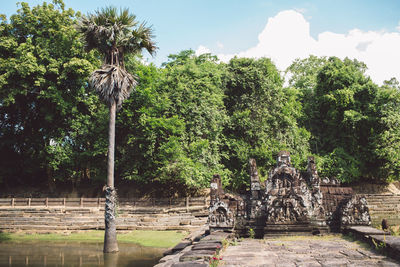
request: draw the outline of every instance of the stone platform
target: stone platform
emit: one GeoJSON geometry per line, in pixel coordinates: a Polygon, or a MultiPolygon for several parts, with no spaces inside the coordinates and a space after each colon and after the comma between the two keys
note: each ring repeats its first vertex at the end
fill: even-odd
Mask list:
{"type": "Polygon", "coordinates": [[[359,244],[359,243],[346,240],[340,235],[332,235],[320,237],[292,237],[276,239],[245,239],[230,245],[220,255],[223,259],[220,261],[219,266],[280,266],[284,267],[307,266],[314,266],[318,267],[325,266],[361,266],[366,267],[371,266],[400,266],[400,263],[381,255],[365,246],[359,244]]]}
{"type": "Polygon", "coordinates": [[[382,253],[391,257],[399,261],[400,262],[400,236],[391,236],[390,232],[386,232],[375,228],[363,226],[354,226],[344,230],[345,233],[350,235],[369,244],[374,247],[382,253]]]}

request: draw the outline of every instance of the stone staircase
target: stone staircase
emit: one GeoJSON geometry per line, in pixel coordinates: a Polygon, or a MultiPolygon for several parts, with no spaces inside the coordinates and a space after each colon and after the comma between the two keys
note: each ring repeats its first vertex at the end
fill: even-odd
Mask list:
{"type": "Polygon", "coordinates": [[[373,226],[377,226],[381,225],[382,219],[384,218],[388,220],[389,225],[400,225],[400,195],[388,194],[366,194],[365,196],[367,200],[373,226]]]}
{"type": "MultiPolygon", "coordinates": [[[[104,229],[104,208],[72,207],[0,207],[0,230],[13,231],[22,230],[43,231],[104,229]]],[[[117,230],[189,230],[197,228],[206,223],[208,214],[205,206],[193,206],[189,208],[178,208],[132,207],[122,207],[118,209],[117,220],[117,230]]]]}

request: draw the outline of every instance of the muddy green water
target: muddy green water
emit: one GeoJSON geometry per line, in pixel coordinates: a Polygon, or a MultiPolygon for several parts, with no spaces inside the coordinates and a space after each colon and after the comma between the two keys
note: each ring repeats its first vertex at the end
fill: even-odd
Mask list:
{"type": "Polygon", "coordinates": [[[130,266],[145,267],[155,265],[162,256],[162,252],[166,249],[160,248],[143,247],[133,244],[123,243],[119,243],[120,252],[115,254],[102,254],[103,244],[99,243],[63,242],[49,242],[41,241],[39,242],[0,242],[0,266],[92,266],[103,266],[107,267],[118,266],[130,266]]]}

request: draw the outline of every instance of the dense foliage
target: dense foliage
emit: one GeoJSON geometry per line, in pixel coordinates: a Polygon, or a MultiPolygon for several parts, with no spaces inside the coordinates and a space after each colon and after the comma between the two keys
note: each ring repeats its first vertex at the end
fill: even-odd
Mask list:
{"type": "Polygon", "coordinates": [[[399,179],[399,171],[397,163],[399,156],[399,131],[397,127],[400,123],[399,110],[399,89],[397,80],[393,78],[380,87],[373,83],[365,73],[367,68],[365,64],[356,60],[345,59],[341,60],[335,57],[327,58],[317,58],[312,56],[307,59],[295,61],[288,70],[292,75],[289,83],[302,92],[302,103],[304,107],[304,125],[311,133],[310,147],[313,153],[320,157],[320,170],[323,175],[336,177],[343,181],[351,182],[361,179],[384,181],[399,179]]]}
{"type": "Polygon", "coordinates": [[[224,131],[227,140],[225,152],[227,156],[223,163],[233,172],[233,188],[238,188],[249,183],[248,172],[248,164],[249,158],[255,158],[258,163],[260,175],[266,178],[269,169],[275,164],[277,153],[281,150],[288,150],[292,152],[292,156],[295,166],[300,167],[306,160],[308,152],[308,143],[309,133],[296,124],[301,114],[301,106],[297,99],[298,91],[292,88],[283,88],[283,80],[275,66],[270,59],[262,58],[257,60],[245,58],[233,58],[227,66],[225,77],[225,104],[230,120],[224,131]]]}
{"type": "Polygon", "coordinates": [[[0,27],[0,116],[1,129],[0,140],[0,153],[3,157],[0,173],[0,179],[4,182],[18,182],[37,181],[46,177],[50,186],[55,179],[77,180],[83,177],[90,177],[93,172],[102,172],[103,158],[107,146],[98,139],[104,121],[103,110],[98,104],[97,97],[87,90],[86,85],[88,76],[98,61],[92,53],[85,53],[78,34],[73,27],[76,14],[72,9],[65,9],[61,1],[54,4],[44,4],[31,9],[26,3],[22,3],[18,13],[12,16],[9,23],[3,15],[0,27]]]}
{"type": "MultiPolygon", "coordinates": [[[[265,179],[268,171],[275,163],[275,156],[279,150],[290,150],[295,167],[304,168],[307,155],[315,155],[320,175],[333,176],[348,182],[366,179],[380,181],[398,180],[400,176],[400,89],[396,79],[387,80],[383,86],[375,85],[365,73],[367,66],[361,62],[348,59],[311,57],[296,61],[287,69],[288,87],[284,82],[284,78],[270,59],[233,58],[229,63],[220,63],[216,57],[208,54],[196,56],[190,49],[171,56],[161,67],[143,64],[141,59],[134,55],[126,56],[124,64],[128,72],[137,74],[139,85],[118,113],[116,127],[116,183],[125,180],[132,180],[142,184],[158,184],[169,190],[206,188],[214,172],[222,175],[224,185],[234,190],[242,189],[248,180],[248,161],[251,156],[257,160],[261,176],[265,179]]],[[[40,183],[51,186],[54,181],[78,183],[83,180],[96,179],[105,183],[107,143],[107,111],[87,85],[89,74],[100,65],[103,58],[94,52],[85,52],[83,42],[76,30],[76,24],[80,14],[68,9],[59,0],[32,8],[22,2],[20,10],[8,20],[2,15],[0,26],[0,154],[6,155],[0,163],[0,182],[6,185],[40,183]]]]}

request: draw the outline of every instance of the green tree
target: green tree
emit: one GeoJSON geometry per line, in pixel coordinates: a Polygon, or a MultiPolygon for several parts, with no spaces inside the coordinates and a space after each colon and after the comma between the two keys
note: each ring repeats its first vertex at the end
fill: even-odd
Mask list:
{"type": "Polygon", "coordinates": [[[222,84],[223,64],[219,64],[214,57],[209,55],[195,56],[193,51],[189,50],[170,56],[170,60],[160,69],[152,65],[146,66],[134,61],[126,63],[126,67],[137,73],[141,81],[132,98],[128,99],[117,124],[118,132],[122,134],[118,141],[128,145],[119,148],[118,168],[122,177],[135,180],[143,184],[149,183],[165,188],[164,194],[168,195],[192,193],[201,188],[208,187],[210,177],[217,172],[225,176],[225,183],[230,179],[229,171],[221,164],[221,146],[223,142],[222,130],[227,120],[225,108],[223,104],[224,93],[222,84]]]}
{"type": "Polygon", "coordinates": [[[372,141],[378,125],[376,111],[378,107],[378,87],[365,75],[366,65],[356,60],[345,59],[341,60],[335,57],[331,57],[318,74],[314,100],[312,107],[311,120],[309,129],[313,135],[316,141],[315,148],[313,145],[314,152],[318,154],[330,157],[335,156],[341,158],[324,171],[330,174],[336,176],[343,181],[353,181],[359,179],[362,175],[367,177],[370,173],[368,169],[374,164],[375,160],[372,156],[371,152],[374,148],[372,146],[372,141]]]}
{"type": "MultiPolygon", "coordinates": [[[[303,59],[298,59],[294,60],[292,64],[286,69],[285,73],[288,78],[289,86],[298,90],[298,100],[300,101],[302,108],[302,115],[299,120],[299,124],[309,130],[313,123],[313,119],[315,110],[314,108],[315,104],[315,89],[317,82],[318,75],[322,68],[327,62],[326,57],[319,57],[311,55],[307,58],[303,59]]],[[[313,149],[317,150],[317,145],[314,136],[310,136],[310,145],[313,149]]]]}
{"type": "Polygon", "coordinates": [[[225,81],[225,104],[230,120],[229,124],[224,131],[227,139],[226,146],[226,154],[230,156],[225,160],[225,164],[233,173],[234,180],[231,188],[238,189],[248,184],[248,158],[256,158],[261,176],[266,176],[269,169],[274,165],[276,154],[281,150],[289,150],[293,153],[292,157],[296,166],[300,166],[305,161],[307,154],[309,133],[303,128],[298,127],[297,122],[302,113],[300,103],[298,99],[299,91],[293,88],[283,88],[283,81],[277,69],[270,59],[262,58],[257,60],[246,58],[234,58],[228,63],[225,81]]]}
{"type": "Polygon", "coordinates": [[[378,95],[378,107],[377,112],[378,122],[378,126],[375,131],[373,145],[374,149],[373,154],[376,159],[375,168],[371,168],[371,172],[381,180],[391,181],[400,179],[400,100],[400,91],[399,82],[394,77],[388,81],[384,81],[384,85],[379,88],[378,95]]]}
{"type": "Polygon", "coordinates": [[[317,77],[319,72],[322,68],[327,62],[326,57],[319,57],[312,55],[307,58],[303,59],[295,59],[291,65],[287,69],[285,72],[286,76],[288,76],[288,82],[290,86],[299,89],[302,93],[303,98],[309,94],[313,94],[317,83],[317,77]]]}
{"type": "Polygon", "coordinates": [[[224,184],[230,180],[230,173],[221,163],[221,147],[223,143],[223,129],[228,119],[224,105],[223,76],[225,64],[218,62],[216,57],[209,54],[195,56],[193,50],[187,50],[175,55],[171,55],[165,66],[165,72],[160,87],[162,93],[167,95],[170,102],[167,113],[180,119],[184,124],[184,131],[177,141],[182,144],[180,148],[172,144],[168,149],[182,149],[181,151],[177,150],[176,157],[171,157],[167,154],[163,155],[163,166],[160,170],[160,177],[166,178],[177,173],[181,180],[190,188],[208,187],[210,178],[213,174],[218,173],[225,177],[224,184]]]}
{"type": "Polygon", "coordinates": [[[105,228],[104,251],[106,253],[118,251],[116,235],[115,210],[116,192],[114,186],[114,162],[115,140],[115,127],[116,109],[121,107],[124,100],[129,97],[132,88],[136,86],[137,80],[129,73],[125,70],[124,61],[124,55],[129,53],[134,54],[140,53],[145,49],[151,54],[155,53],[156,47],[153,41],[152,29],[148,27],[143,23],[139,24],[133,14],[130,14],[128,9],[121,9],[119,13],[115,7],[107,7],[81,18],[78,29],[84,35],[87,50],[97,49],[104,57],[103,66],[92,73],[89,81],[90,85],[98,93],[100,97],[109,107],[110,112],[109,127],[109,140],[107,170],[106,205],[105,220],[105,228]]]}
{"type": "Polygon", "coordinates": [[[88,114],[97,104],[96,98],[87,89],[87,77],[99,62],[93,53],[84,53],[78,32],[74,28],[76,13],[71,9],[66,9],[62,1],[54,1],[52,5],[44,3],[33,8],[25,3],[21,3],[21,8],[7,21],[5,16],[1,16],[0,29],[0,120],[1,127],[0,140],[0,153],[7,156],[6,160],[1,162],[0,172],[3,182],[13,184],[17,183],[26,185],[30,183],[38,185],[42,183],[42,177],[47,177],[47,183],[50,189],[54,188],[54,179],[75,179],[89,167],[91,160],[87,160],[80,163],[71,161],[72,154],[80,158],[84,153],[88,153],[87,149],[90,138],[95,144],[96,139],[91,139],[87,132],[82,129],[78,132],[78,123],[87,126],[91,123],[88,114]],[[84,137],[87,143],[76,143],[77,135],[84,137]],[[67,164],[69,168],[68,172],[62,170],[67,164]]]}

